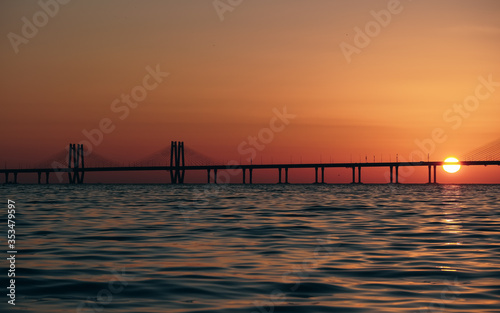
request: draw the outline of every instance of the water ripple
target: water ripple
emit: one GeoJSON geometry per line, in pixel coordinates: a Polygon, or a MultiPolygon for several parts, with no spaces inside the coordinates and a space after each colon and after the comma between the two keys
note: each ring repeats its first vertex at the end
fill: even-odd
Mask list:
{"type": "MultiPolygon", "coordinates": [[[[17,312],[86,312],[261,313],[270,312],[500,312],[500,218],[499,203],[500,185],[320,185],[175,186],[165,185],[46,185],[36,186],[20,185],[16,186],[0,186],[0,194],[16,201],[16,230],[18,249],[16,277],[17,312]]],[[[0,312],[12,309],[2,302],[0,312]]]]}

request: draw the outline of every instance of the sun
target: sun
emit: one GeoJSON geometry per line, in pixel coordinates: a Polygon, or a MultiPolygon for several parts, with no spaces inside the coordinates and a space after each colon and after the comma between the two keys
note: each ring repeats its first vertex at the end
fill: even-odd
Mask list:
{"type": "MultiPolygon", "coordinates": [[[[453,165],[443,165],[443,169],[447,172],[450,173],[454,173],[458,171],[459,171],[461,166],[459,164],[453,165]]],[[[460,161],[456,158],[452,157],[447,157],[444,162],[458,162],[460,161]]]]}

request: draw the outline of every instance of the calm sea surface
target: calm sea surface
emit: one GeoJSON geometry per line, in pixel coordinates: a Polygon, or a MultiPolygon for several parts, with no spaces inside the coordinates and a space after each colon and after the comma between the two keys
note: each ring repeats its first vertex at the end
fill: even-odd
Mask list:
{"type": "Polygon", "coordinates": [[[3,202],[1,235],[3,271],[0,275],[3,291],[0,312],[197,312],[201,313],[342,312],[500,312],[500,185],[241,185],[219,186],[191,185],[182,186],[162,185],[0,185],[0,198],[3,202]],[[7,198],[16,201],[16,306],[7,305],[7,198]]]}

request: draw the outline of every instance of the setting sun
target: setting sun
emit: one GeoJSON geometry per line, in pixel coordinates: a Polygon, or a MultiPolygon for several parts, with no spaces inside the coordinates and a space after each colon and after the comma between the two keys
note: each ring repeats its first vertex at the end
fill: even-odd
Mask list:
{"type": "MultiPolygon", "coordinates": [[[[454,173],[458,171],[459,171],[461,166],[458,164],[455,164],[451,165],[443,165],[443,168],[446,172],[450,173],[454,173]]],[[[445,162],[458,162],[460,161],[456,158],[452,157],[447,157],[449,158],[445,159],[445,162]]]]}

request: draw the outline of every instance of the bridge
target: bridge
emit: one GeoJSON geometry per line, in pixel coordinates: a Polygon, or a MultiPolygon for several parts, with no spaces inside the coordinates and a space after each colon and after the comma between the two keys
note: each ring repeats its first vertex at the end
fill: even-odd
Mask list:
{"type": "Polygon", "coordinates": [[[67,175],[69,184],[83,184],[85,173],[96,172],[154,171],[169,171],[171,184],[184,184],[185,171],[207,171],[207,183],[218,183],[218,171],[229,170],[233,172],[238,171],[242,173],[242,184],[253,184],[253,171],[264,169],[275,169],[278,173],[278,183],[289,183],[289,169],[315,169],[315,183],[325,183],[325,168],[348,168],[352,170],[352,183],[362,184],[362,168],[388,168],[390,173],[389,177],[389,183],[399,183],[399,167],[428,167],[428,183],[437,183],[437,174],[436,170],[438,166],[459,164],[463,166],[500,166],[500,139],[492,143],[476,149],[461,157],[462,161],[453,163],[440,161],[398,162],[316,163],[310,163],[298,164],[294,163],[274,164],[222,164],[194,150],[185,147],[183,142],[172,141],[170,147],[162,150],[146,158],[127,165],[120,164],[101,156],[94,152],[86,155],[82,144],[70,144],[69,148],[30,168],[24,168],[0,169],[0,174],[4,174],[6,183],[17,183],[18,174],[33,173],[38,174],[38,183],[42,184],[42,176],[45,175],[45,184],[49,183],[51,173],[55,173],[59,178],[63,175],[67,175]],[[10,174],[14,175],[13,180],[9,180],[10,174]]]}

